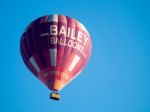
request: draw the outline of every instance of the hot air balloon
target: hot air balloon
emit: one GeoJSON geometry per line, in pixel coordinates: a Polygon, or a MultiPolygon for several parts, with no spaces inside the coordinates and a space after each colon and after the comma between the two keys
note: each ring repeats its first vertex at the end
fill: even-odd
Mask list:
{"type": "Polygon", "coordinates": [[[91,42],[90,36],[88,32],[84,26],[78,21],[74,19],[67,16],[54,14],[55,15],[47,15],[39,18],[35,20],[30,24],[27,27],[21,37],[20,44],[20,49],[21,55],[25,64],[32,73],[41,81],[51,90],[53,91],[50,95],[51,100],[52,99],[59,100],[61,96],[57,93],[63,88],[77,76],[78,76],[88,62],[91,52],[92,47],[91,42]]]}

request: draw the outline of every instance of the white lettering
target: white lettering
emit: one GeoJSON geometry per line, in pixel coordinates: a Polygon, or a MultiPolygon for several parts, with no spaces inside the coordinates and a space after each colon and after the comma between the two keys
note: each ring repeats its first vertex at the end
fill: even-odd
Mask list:
{"type": "Polygon", "coordinates": [[[58,34],[58,29],[57,25],[51,25],[50,28],[50,35],[54,35],[53,36],[58,34]]]}
{"type": "Polygon", "coordinates": [[[88,38],[84,33],[83,37],[84,35],[84,45],[86,45],[88,40],[88,38]]]}
{"type": "Polygon", "coordinates": [[[71,38],[74,40],[77,38],[73,35],[75,35],[75,32],[73,28],[72,27],[71,34],[71,38]]]}
{"type": "Polygon", "coordinates": [[[77,40],[82,43],[82,39],[83,33],[80,31],[78,31],[77,40]]]}
{"type": "Polygon", "coordinates": [[[55,37],[51,37],[51,44],[56,44],[57,43],[57,39],[55,37]]]}
{"type": "Polygon", "coordinates": [[[61,34],[64,35],[66,38],[66,30],[64,26],[62,26],[59,32],[59,37],[61,34]]]}
{"type": "Polygon", "coordinates": [[[70,27],[68,27],[67,32],[67,37],[70,37],[70,27]]]}

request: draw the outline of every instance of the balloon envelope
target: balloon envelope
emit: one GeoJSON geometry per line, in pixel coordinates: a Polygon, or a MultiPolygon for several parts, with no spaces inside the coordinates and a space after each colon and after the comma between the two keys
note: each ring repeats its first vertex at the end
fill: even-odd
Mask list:
{"type": "Polygon", "coordinates": [[[76,20],[66,16],[60,15],[55,15],[57,14],[53,15],[50,15],[41,17],[32,22],[26,29],[21,38],[20,47],[21,54],[24,61],[24,62],[27,66],[39,80],[40,80],[50,89],[56,91],[60,90],[72,80],[80,73],[87,63],[91,53],[91,48],[92,48],[90,36],[88,32],[82,24],[76,20]]]}

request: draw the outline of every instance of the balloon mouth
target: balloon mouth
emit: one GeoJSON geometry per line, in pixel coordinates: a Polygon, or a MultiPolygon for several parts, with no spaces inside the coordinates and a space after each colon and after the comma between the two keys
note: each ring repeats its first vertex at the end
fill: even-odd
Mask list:
{"type": "Polygon", "coordinates": [[[49,86],[48,88],[54,91],[60,91],[65,85],[65,83],[64,82],[60,80],[56,80],[52,85],[53,86],[49,86]]]}

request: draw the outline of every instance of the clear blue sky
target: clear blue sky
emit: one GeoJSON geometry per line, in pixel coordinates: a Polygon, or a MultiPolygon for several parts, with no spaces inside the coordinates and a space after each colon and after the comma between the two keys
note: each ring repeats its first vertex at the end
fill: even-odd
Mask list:
{"type": "Polygon", "coordinates": [[[0,74],[0,111],[3,112],[150,112],[150,2],[147,0],[21,0],[0,0],[0,74]],[[21,58],[19,48],[20,37],[26,26],[33,20],[40,16],[46,15],[47,14],[62,14],[70,16],[77,19],[83,23],[89,31],[91,35],[93,46],[92,56],[87,66],[80,76],[67,86],[61,91],[62,99],[58,102],[50,100],[49,95],[50,91],[28,71],[21,58]]]}

